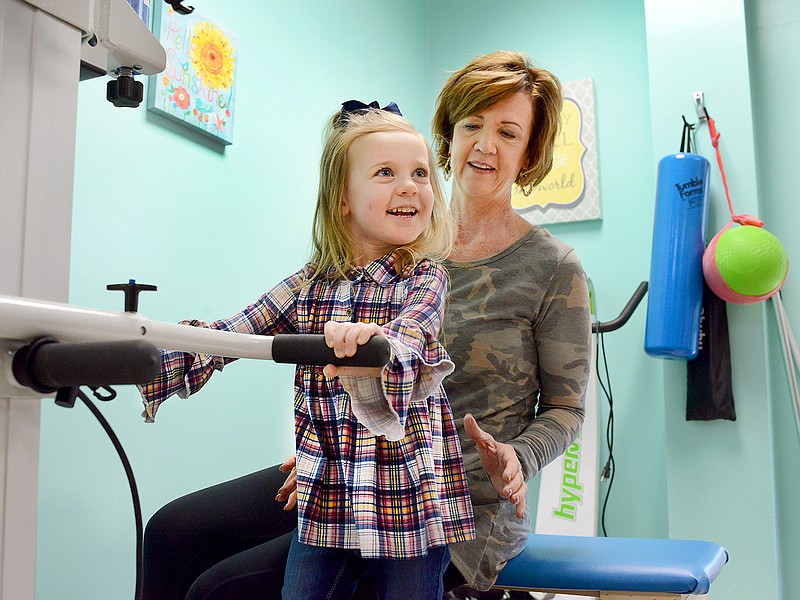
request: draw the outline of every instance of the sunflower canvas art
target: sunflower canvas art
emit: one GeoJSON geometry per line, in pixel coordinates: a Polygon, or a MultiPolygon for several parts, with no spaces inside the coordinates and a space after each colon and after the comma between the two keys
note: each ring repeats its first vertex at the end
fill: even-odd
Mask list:
{"type": "Polygon", "coordinates": [[[179,14],[171,6],[157,2],[154,17],[153,31],[166,51],[167,61],[165,70],[161,73],[150,77],[148,88],[148,109],[183,124],[226,145],[233,143],[236,69],[238,50],[238,39],[228,31],[194,11],[187,15],[179,14]]]}

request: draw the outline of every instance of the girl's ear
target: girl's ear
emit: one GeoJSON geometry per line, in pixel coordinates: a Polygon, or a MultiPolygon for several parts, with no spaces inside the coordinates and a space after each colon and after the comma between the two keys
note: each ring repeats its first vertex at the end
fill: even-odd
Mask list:
{"type": "Polygon", "coordinates": [[[341,215],[343,216],[347,216],[350,212],[348,203],[347,198],[344,198],[342,202],[341,209],[341,215]]]}

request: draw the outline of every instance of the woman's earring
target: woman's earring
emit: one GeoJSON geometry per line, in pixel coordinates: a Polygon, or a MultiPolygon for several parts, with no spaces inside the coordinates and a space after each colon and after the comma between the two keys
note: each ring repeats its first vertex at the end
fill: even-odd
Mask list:
{"type": "MultiPolygon", "coordinates": [[[[523,186],[519,183],[516,184],[524,196],[528,197],[532,193],[534,186],[532,183],[523,186]]],[[[527,168],[522,168],[518,176],[517,181],[518,182],[522,181],[527,178],[531,170],[527,168]]]]}
{"type": "Polygon", "coordinates": [[[448,154],[446,162],[443,169],[443,172],[445,180],[449,180],[451,173],[452,170],[450,156],[448,154]]]}

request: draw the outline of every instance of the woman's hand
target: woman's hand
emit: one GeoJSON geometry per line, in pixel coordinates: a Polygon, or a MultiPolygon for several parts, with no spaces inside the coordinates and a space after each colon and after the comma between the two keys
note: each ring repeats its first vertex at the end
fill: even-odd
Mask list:
{"type": "MultiPolygon", "coordinates": [[[[374,323],[358,323],[327,321],[324,327],[324,332],[327,345],[334,350],[335,355],[339,358],[350,357],[356,354],[358,346],[366,344],[373,336],[384,336],[382,328],[374,323]]],[[[331,378],[341,375],[360,377],[381,377],[383,372],[383,367],[339,367],[329,364],[324,367],[323,372],[325,376],[331,378]]]]}
{"type": "Polygon", "coordinates": [[[275,499],[280,502],[286,502],[283,510],[290,511],[295,507],[297,501],[296,480],[296,455],[292,455],[279,466],[279,470],[284,473],[289,473],[283,485],[279,489],[275,499]]]}
{"type": "Polygon", "coordinates": [[[472,414],[468,413],[464,418],[465,431],[477,446],[480,460],[496,492],[506,498],[516,506],[516,517],[523,520],[527,494],[527,485],[525,481],[522,466],[513,447],[509,444],[498,442],[491,435],[480,428],[472,414]]]}

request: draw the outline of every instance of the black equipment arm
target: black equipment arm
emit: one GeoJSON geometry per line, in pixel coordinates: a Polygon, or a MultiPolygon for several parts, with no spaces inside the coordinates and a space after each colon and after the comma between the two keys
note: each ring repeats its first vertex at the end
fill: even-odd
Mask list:
{"type": "Polygon", "coordinates": [[[631,298],[618,317],[610,321],[604,322],[597,322],[592,325],[592,333],[604,333],[613,331],[622,327],[629,319],[643,298],[647,291],[648,287],[648,281],[643,281],[638,287],[631,298]]]}

